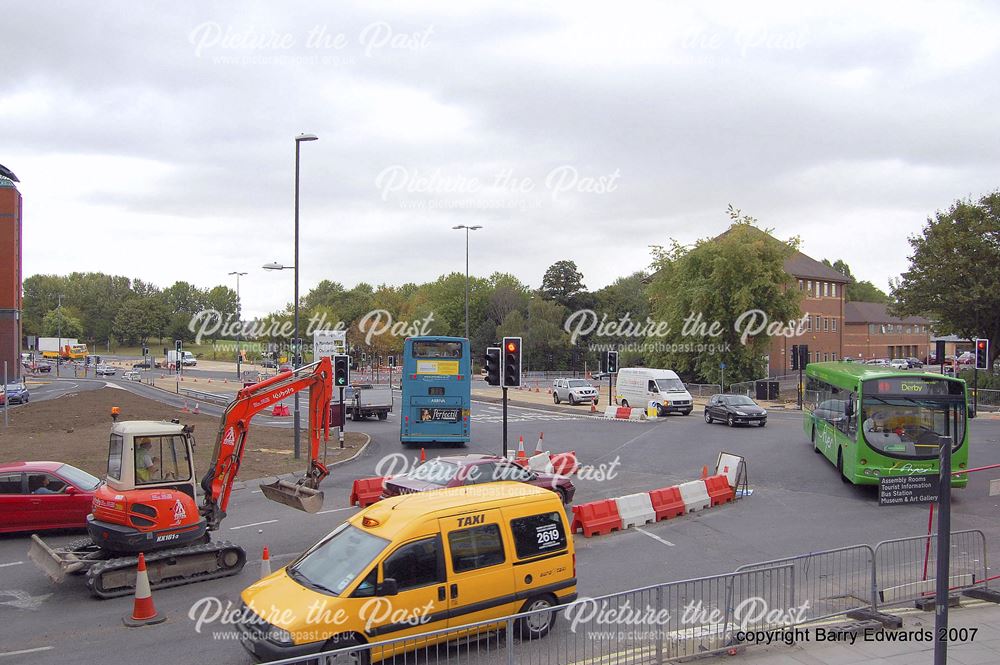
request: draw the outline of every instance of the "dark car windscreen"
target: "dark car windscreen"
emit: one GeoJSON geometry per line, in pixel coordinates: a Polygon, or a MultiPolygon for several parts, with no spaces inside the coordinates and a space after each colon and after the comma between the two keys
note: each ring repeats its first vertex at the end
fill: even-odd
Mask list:
{"type": "Polygon", "coordinates": [[[359,575],[364,573],[370,564],[389,544],[388,540],[372,535],[353,525],[345,523],[309,550],[286,569],[291,578],[308,587],[337,595],[343,593],[359,575]]]}
{"type": "Polygon", "coordinates": [[[685,387],[682,381],[676,378],[660,378],[655,380],[660,392],[685,392],[685,387]]]}
{"type": "Polygon", "coordinates": [[[433,459],[426,462],[408,474],[409,478],[422,481],[441,486],[445,486],[454,479],[455,479],[459,471],[459,466],[454,463],[433,459]]]}

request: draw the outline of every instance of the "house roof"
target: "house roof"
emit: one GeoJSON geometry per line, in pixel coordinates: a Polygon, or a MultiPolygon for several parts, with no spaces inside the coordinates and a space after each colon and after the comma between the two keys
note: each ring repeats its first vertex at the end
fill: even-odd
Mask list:
{"type": "Polygon", "coordinates": [[[930,320],[920,316],[898,317],[889,314],[887,305],[883,303],[865,302],[846,302],[844,308],[844,321],[848,324],[882,323],[911,324],[931,324],[930,320]]]}
{"type": "Polygon", "coordinates": [[[831,267],[800,252],[796,251],[792,256],[785,260],[784,269],[795,278],[815,279],[846,284],[851,281],[849,277],[831,267]]]}

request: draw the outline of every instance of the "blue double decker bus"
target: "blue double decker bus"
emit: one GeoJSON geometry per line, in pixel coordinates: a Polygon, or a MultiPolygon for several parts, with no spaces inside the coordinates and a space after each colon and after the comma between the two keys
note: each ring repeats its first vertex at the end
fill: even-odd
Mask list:
{"type": "Polygon", "coordinates": [[[402,363],[400,436],[401,444],[436,443],[468,443],[470,439],[471,374],[469,344],[466,338],[442,336],[408,337],[404,342],[402,363]]]}

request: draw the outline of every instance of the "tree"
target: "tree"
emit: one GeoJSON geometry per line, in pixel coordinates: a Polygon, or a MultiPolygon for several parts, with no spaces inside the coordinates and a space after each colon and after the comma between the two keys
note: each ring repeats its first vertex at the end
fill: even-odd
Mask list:
{"type": "Polygon", "coordinates": [[[571,309],[575,309],[579,304],[579,297],[587,290],[582,281],[584,277],[573,260],[560,260],[550,266],[544,274],[540,291],[543,297],[556,302],[571,309]]]}
{"type": "Polygon", "coordinates": [[[845,288],[845,302],[875,302],[888,304],[891,300],[889,295],[867,280],[858,280],[854,277],[848,264],[844,261],[839,259],[831,263],[828,259],[822,259],[824,264],[833,268],[850,279],[845,288]]]}
{"type": "Polygon", "coordinates": [[[908,239],[912,250],[909,269],[890,286],[895,304],[889,308],[896,316],[919,315],[934,319],[937,331],[955,333],[964,338],[986,337],[992,339],[990,367],[997,355],[1000,338],[1000,255],[1000,190],[981,197],[978,201],[958,200],[948,210],[936,212],[934,218],[928,218],[921,234],[908,239]]]}
{"type": "Polygon", "coordinates": [[[114,336],[118,342],[128,345],[133,345],[144,342],[162,326],[157,308],[148,301],[138,297],[133,297],[126,301],[119,309],[112,328],[114,336]]]}
{"type": "Polygon", "coordinates": [[[759,378],[764,372],[763,357],[769,347],[769,336],[763,332],[743,338],[747,321],[741,331],[737,325],[743,313],[760,310],[769,322],[786,324],[799,316],[798,290],[791,288],[791,278],[784,269],[784,262],[796,249],[797,241],[780,241],[754,225],[754,220],[731,208],[730,215],[736,222],[724,233],[716,238],[699,240],[693,247],[680,246],[675,240],[669,247],[654,249],[655,273],[648,290],[654,320],[669,325],[669,331],[646,340],[662,343],[647,354],[649,361],[716,384],[721,378],[721,363],[726,363],[725,376],[730,382],[759,378]],[[705,324],[704,331],[689,328],[694,316],[705,324]],[[716,334],[711,334],[715,323],[716,334]]]}
{"type": "Polygon", "coordinates": [[[56,308],[46,313],[43,318],[41,327],[43,336],[54,337],[60,336],[64,338],[79,338],[83,337],[83,325],[80,319],[63,309],[56,308]]]}

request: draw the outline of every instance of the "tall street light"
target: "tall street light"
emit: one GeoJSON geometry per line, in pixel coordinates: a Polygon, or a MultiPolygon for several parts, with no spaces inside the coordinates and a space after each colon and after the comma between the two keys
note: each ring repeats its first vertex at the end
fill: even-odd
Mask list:
{"type": "Polygon", "coordinates": [[[452,227],[453,231],[462,229],[466,230],[466,242],[465,265],[466,266],[465,275],[465,338],[469,340],[469,232],[484,228],[480,225],[475,225],[471,226],[463,225],[457,225],[452,227]]]}
{"type": "MultiPolygon", "coordinates": [[[[297,369],[300,363],[300,355],[301,341],[299,337],[299,196],[300,144],[305,141],[315,141],[319,138],[313,134],[301,134],[295,137],[294,215],[294,263],[291,267],[294,271],[294,312],[293,367],[297,369]]],[[[299,395],[297,391],[294,396],[294,458],[298,460],[301,456],[301,447],[300,404],[299,395]]],[[[289,267],[276,264],[264,265],[264,269],[285,269],[289,267]]]]}
{"type": "Polygon", "coordinates": [[[237,311],[237,322],[238,326],[237,333],[237,354],[236,358],[237,372],[237,380],[242,378],[241,370],[241,342],[242,326],[240,320],[241,307],[240,294],[240,277],[249,274],[246,272],[233,271],[228,273],[229,276],[236,276],[237,311]]]}

